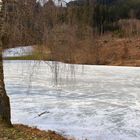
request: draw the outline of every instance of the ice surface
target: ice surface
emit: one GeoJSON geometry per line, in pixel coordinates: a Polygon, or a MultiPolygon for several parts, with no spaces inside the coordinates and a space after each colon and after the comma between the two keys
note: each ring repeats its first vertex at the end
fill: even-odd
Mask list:
{"type": "Polygon", "coordinates": [[[20,47],[12,48],[4,50],[3,55],[3,57],[8,57],[21,56],[28,55],[32,53],[32,48],[33,50],[32,46],[28,46],[26,47],[20,47]]]}
{"type": "Polygon", "coordinates": [[[28,61],[4,61],[5,82],[8,95],[11,97],[12,117],[12,123],[23,123],[43,129],[47,130],[49,129],[54,130],[65,135],[73,136],[81,140],[89,139],[90,140],[140,140],[140,68],[128,67],[101,66],[77,65],[72,65],[54,62],[28,61]],[[45,112],[42,116],[37,115],[44,112],[45,112]],[[58,73],[54,72],[58,71],[58,73]]]}

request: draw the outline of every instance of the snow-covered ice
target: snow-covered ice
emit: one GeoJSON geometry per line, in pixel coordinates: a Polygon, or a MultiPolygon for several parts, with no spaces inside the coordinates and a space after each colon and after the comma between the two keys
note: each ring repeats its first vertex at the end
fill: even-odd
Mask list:
{"type": "Polygon", "coordinates": [[[76,137],[78,139],[83,140],[86,138],[90,140],[140,140],[140,68],[107,66],[73,65],[54,62],[32,61],[4,61],[4,66],[5,80],[7,92],[11,99],[12,117],[12,123],[22,123],[38,127],[38,128],[47,130],[49,129],[54,130],[63,134],[76,137]],[[42,112],[46,112],[39,117],[38,114],[44,113],[42,112]],[[59,73],[55,74],[56,69],[59,73]]]}
{"type": "Polygon", "coordinates": [[[15,57],[13,56],[17,57],[15,56],[21,56],[30,55],[32,53],[33,49],[33,47],[31,46],[28,46],[24,47],[20,47],[12,48],[4,50],[3,55],[3,57],[15,57]]]}

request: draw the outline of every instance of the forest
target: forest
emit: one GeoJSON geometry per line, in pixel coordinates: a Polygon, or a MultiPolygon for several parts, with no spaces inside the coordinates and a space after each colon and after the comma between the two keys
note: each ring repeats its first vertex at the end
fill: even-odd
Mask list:
{"type": "Polygon", "coordinates": [[[49,29],[49,32],[53,30],[57,26],[61,27],[64,26],[69,26],[77,28],[78,32],[78,37],[83,36],[80,32],[83,32],[84,28],[90,28],[92,35],[102,35],[110,32],[112,35],[116,35],[120,37],[128,36],[139,35],[140,29],[139,25],[140,11],[140,0],[78,0],[69,2],[64,6],[64,2],[60,0],[60,4],[58,5],[51,0],[44,2],[44,6],[35,0],[29,1],[21,1],[19,0],[7,5],[7,9],[6,12],[8,12],[6,21],[4,29],[10,42],[8,43],[10,44],[14,42],[20,43],[19,41],[24,40],[20,38],[25,38],[25,34],[27,34],[25,40],[34,43],[37,39],[39,43],[43,43],[46,39],[45,36],[49,29]],[[11,24],[13,26],[12,30],[9,30],[11,24]]]}
{"type": "MultiPolygon", "coordinates": [[[[19,1],[12,2],[7,5],[5,25],[3,29],[4,34],[3,37],[3,44],[5,44],[5,48],[9,47],[20,46],[25,46],[29,44],[35,45],[39,43],[37,53],[35,52],[36,59],[51,60],[56,60],[69,63],[95,64],[116,65],[134,65],[139,66],[139,54],[138,56],[139,49],[138,45],[140,41],[138,37],[139,37],[140,33],[140,8],[140,0],[78,0],[66,2],[67,1],[59,0],[57,3],[53,0],[38,2],[36,0],[28,1],[19,1]],[[47,52],[44,54],[42,56],[42,52],[47,52]],[[128,47],[133,45],[133,48],[128,47]],[[134,38],[132,40],[129,38],[134,38]],[[41,52],[41,55],[38,53],[41,52]],[[122,44],[120,48],[120,44],[122,44]]],[[[23,59],[32,59],[32,57],[27,57],[23,59]]]]}

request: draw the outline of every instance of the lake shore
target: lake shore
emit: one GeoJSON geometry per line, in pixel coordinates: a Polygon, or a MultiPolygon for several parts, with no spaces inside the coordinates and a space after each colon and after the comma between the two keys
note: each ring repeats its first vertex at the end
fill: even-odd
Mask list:
{"type": "Polygon", "coordinates": [[[71,64],[79,64],[98,65],[103,65],[122,66],[134,66],[139,67],[140,65],[140,48],[139,43],[140,45],[140,39],[138,38],[107,38],[103,37],[103,38],[98,39],[97,38],[93,44],[88,46],[88,42],[84,43],[87,41],[80,42],[78,46],[60,46],[62,47],[54,46],[35,46],[32,55],[14,56],[6,57],[3,59],[8,60],[36,60],[53,61],[57,61],[66,63],[71,64]]]}
{"type": "Polygon", "coordinates": [[[46,131],[38,130],[40,129],[30,127],[25,125],[20,124],[16,124],[14,125],[13,126],[13,127],[0,126],[0,140],[68,140],[68,139],[62,136],[54,131],[49,131],[51,130],[46,131]]]}

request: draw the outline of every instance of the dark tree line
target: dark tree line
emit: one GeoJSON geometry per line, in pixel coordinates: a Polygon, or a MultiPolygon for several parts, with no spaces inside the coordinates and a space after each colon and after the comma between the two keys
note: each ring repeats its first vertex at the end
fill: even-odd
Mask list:
{"type": "Polygon", "coordinates": [[[101,34],[107,31],[113,31],[117,29],[119,29],[118,28],[117,24],[113,24],[116,23],[121,19],[129,19],[131,18],[140,19],[140,1],[138,0],[77,0],[68,3],[68,6],[80,8],[78,7],[84,7],[80,9],[83,11],[84,10],[88,10],[89,14],[92,15],[92,18],[90,18],[90,23],[92,23],[92,27],[95,29],[96,27],[96,31],[100,34],[101,34]],[[90,10],[91,8],[92,10],[92,11],[90,10]]]}

